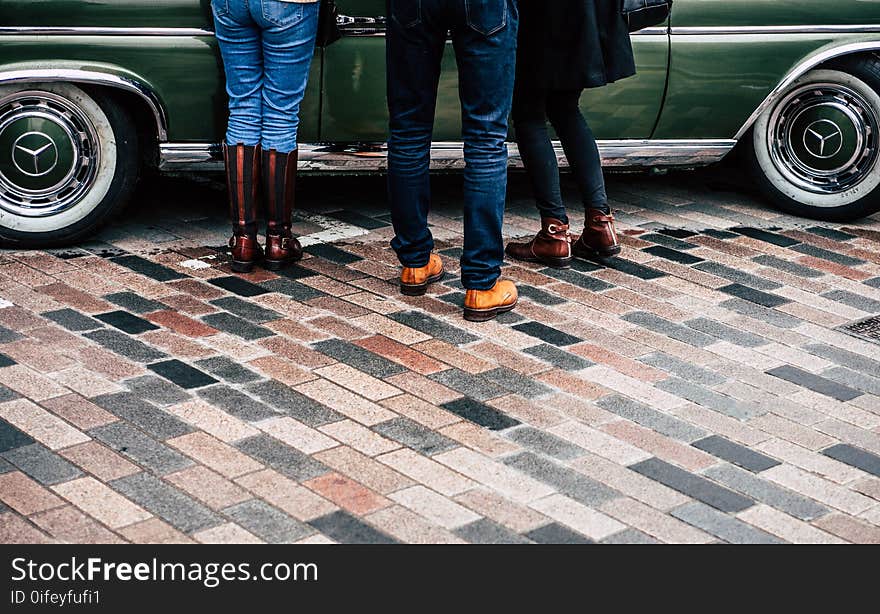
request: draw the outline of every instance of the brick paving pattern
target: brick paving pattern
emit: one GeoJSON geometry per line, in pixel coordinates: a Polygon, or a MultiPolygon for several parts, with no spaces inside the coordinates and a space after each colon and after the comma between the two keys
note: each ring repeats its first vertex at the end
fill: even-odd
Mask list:
{"type": "MultiPolygon", "coordinates": [[[[626,248],[609,267],[582,261],[565,271],[508,262],[503,273],[522,289],[519,309],[491,323],[469,324],[459,315],[463,291],[457,274],[462,232],[454,178],[438,178],[438,202],[430,220],[449,275],[423,298],[405,298],[396,291],[397,262],[387,244],[391,231],[379,179],[306,178],[296,228],[306,243],[306,259],[288,271],[234,276],[225,261],[223,195],[214,179],[170,178],[146,186],[126,218],[79,248],[0,252],[0,542],[150,542],[713,543],[880,543],[880,346],[840,328],[880,313],[880,218],[847,224],[823,224],[782,215],[719,182],[718,171],[666,177],[616,176],[609,185],[626,248]]],[[[513,176],[505,233],[523,237],[534,230],[536,217],[522,176],[513,176]]]]}

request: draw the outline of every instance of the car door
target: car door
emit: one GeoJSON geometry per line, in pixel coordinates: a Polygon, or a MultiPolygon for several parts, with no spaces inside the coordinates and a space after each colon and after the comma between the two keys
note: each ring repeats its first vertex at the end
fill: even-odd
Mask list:
{"type": "MultiPolygon", "coordinates": [[[[385,42],[384,38],[385,0],[336,0],[346,25],[344,38],[325,49],[320,139],[325,142],[381,142],[387,138],[387,111],[385,97],[385,42]]],[[[637,76],[607,87],[588,92],[583,98],[582,105],[598,138],[607,140],[651,138],[661,106],[666,83],[669,43],[665,27],[641,33],[633,37],[639,72],[637,76]]],[[[440,83],[434,137],[435,141],[460,141],[460,107],[458,99],[457,71],[451,44],[443,59],[443,70],[440,83]]]]}

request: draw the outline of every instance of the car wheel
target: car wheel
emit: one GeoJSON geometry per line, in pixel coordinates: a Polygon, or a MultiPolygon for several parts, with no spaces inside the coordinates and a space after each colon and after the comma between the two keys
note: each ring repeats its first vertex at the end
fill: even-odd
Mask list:
{"type": "Polygon", "coordinates": [[[120,210],[132,192],[138,176],[138,144],[136,128],[130,116],[110,97],[89,94],[72,84],[53,83],[0,86],[0,242],[5,247],[43,247],[70,243],[88,237],[120,210]]]}
{"type": "Polygon", "coordinates": [[[868,216],[880,210],[880,60],[872,58],[853,62],[844,69],[823,69],[811,71],[796,81],[787,93],[758,119],[753,130],[750,164],[757,183],[762,190],[780,209],[795,215],[827,221],[844,221],[868,216]]]}

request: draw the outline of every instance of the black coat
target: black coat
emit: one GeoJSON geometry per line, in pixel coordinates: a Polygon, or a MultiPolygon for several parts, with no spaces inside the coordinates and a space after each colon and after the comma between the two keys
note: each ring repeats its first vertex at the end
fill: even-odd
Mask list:
{"type": "Polygon", "coordinates": [[[579,89],[597,87],[634,75],[636,71],[629,31],[621,13],[621,0],[519,0],[520,14],[520,28],[517,61],[518,86],[530,89],[579,89]]]}

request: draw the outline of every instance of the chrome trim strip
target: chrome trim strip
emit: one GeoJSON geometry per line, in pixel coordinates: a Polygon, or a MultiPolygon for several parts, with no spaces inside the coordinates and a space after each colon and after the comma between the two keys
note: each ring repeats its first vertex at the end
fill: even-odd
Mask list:
{"type": "Polygon", "coordinates": [[[880,51],[880,41],[875,42],[867,42],[846,44],[822,51],[808,58],[792,69],[778,85],[772,90],[735,135],[734,139],[738,141],[745,135],[759,117],[780,99],[796,80],[812,69],[834,58],[865,51],[880,51]]]}
{"type": "Polygon", "coordinates": [[[94,36],[183,36],[187,37],[208,36],[214,36],[213,31],[196,28],[159,28],[137,27],[80,27],[48,26],[1,26],[0,35],[39,35],[94,36]]]}
{"type": "Polygon", "coordinates": [[[816,34],[867,33],[880,33],[880,25],[874,24],[864,25],[804,25],[760,26],[708,26],[686,27],[671,27],[671,35],[743,35],[766,34],[816,34]]]}
{"type": "MultiPolygon", "coordinates": [[[[383,37],[386,35],[387,23],[387,18],[383,16],[371,17],[355,17],[344,15],[338,15],[337,20],[337,24],[343,36],[356,37],[383,37]]],[[[668,35],[669,31],[669,27],[651,27],[633,33],[634,36],[668,35]]]]}
{"type": "Polygon", "coordinates": [[[159,142],[168,141],[168,118],[165,109],[156,93],[146,85],[133,79],[113,74],[76,69],[43,69],[0,71],[0,84],[54,82],[83,83],[108,86],[134,93],[147,103],[155,119],[159,142]]]}
{"type": "MultiPolygon", "coordinates": [[[[733,149],[737,141],[721,139],[701,140],[608,140],[598,142],[605,166],[623,168],[678,167],[700,166],[719,161],[733,149]]],[[[382,142],[345,145],[301,144],[299,148],[300,170],[345,173],[366,173],[387,170],[387,147],[382,142]]],[[[190,143],[165,143],[160,146],[160,169],[168,171],[197,170],[219,170],[223,167],[221,149],[217,145],[190,143]]],[[[463,145],[459,142],[435,142],[432,146],[432,170],[450,170],[463,168],[463,145]]],[[[512,167],[522,167],[516,144],[511,143],[509,147],[512,167]]],[[[561,164],[565,165],[564,153],[558,141],[555,146],[561,164]]]]}

